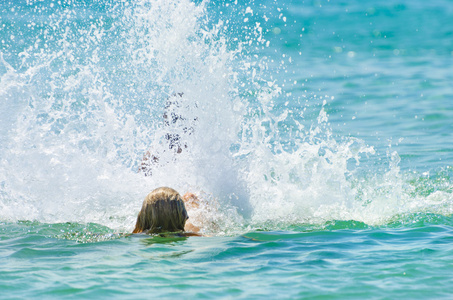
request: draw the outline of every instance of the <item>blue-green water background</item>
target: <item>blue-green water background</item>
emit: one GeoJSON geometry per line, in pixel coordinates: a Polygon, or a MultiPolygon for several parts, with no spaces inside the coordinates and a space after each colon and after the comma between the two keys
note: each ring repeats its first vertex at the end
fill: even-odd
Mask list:
{"type": "Polygon", "coordinates": [[[453,168],[453,4],[449,1],[236,1],[194,3],[187,1],[1,1],[0,8],[1,93],[0,124],[0,298],[260,298],[452,298],[453,289],[453,168]],[[159,184],[176,186],[180,190],[204,191],[218,211],[209,213],[208,238],[155,237],[129,234],[144,195],[159,184]],[[174,163],[178,167],[147,179],[135,171],[145,150],[161,135],[159,120],[166,95],[183,90],[191,102],[197,102],[198,130],[204,137],[189,141],[193,151],[174,163]]]}

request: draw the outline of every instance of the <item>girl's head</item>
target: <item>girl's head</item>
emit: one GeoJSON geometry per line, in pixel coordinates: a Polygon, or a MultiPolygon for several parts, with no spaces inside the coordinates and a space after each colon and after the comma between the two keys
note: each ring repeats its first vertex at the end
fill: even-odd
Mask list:
{"type": "Polygon", "coordinates": [[[136,225],[133,233],[147,232],[151,233],[168,232],[183,231],[184,229],[185,223],[188,218],[187,212],[183,201],[179,193],[171,188],[165,187],[161,187],[154,190],[149,194],[148,194],[143,203],[142,208],[138,215],[136,225]]]}

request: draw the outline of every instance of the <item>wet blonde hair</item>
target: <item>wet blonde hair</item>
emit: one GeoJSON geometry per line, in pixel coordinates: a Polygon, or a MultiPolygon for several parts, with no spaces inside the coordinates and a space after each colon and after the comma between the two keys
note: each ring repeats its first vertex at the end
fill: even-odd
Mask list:
{"type": "Polygon", "coordinates": [[[143,202],[142,208],[138,215],[136,225],[133,233],[138,233],[145,232],[150,233],[169,232],[184,231],[185,222],[188,218],[187,212],[182,198],[176,190],[166,187],[160,187],[149,193],[143,202]]]}

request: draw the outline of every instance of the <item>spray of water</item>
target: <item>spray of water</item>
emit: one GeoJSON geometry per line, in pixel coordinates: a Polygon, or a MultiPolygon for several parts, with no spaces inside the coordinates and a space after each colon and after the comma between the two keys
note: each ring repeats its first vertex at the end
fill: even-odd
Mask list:
{"type": "MultiPolygon", "coordinates": [[[[259,23],[242,25],[243,40],[231,37],[230,32],[238,32],[237,24],[221,17],[210,17],[209,2],[196,3],[186,0],[96,1],[91,5],[66,0],[58,3],[29,1],[25,6],[12,6],[17,10],[22,9],[27,21],[8,15],[15,27],[10,27],[22,40],[4,47],[0,57],[1,135],[0,220],[36,220],[42,222],[94,222],[125,231],[131,230],[143,197],[156,186],[169,185],[179,190],[197,192],[204,202],[200,210],[191,212],[201,217],[205,232],[218,234],[259,227],[263,224],[289,224],[325,222],[329,220],[356,220],[371,224],[381,224],[400,214],[428,209],[437,213],[452,214],[451,185],[430,195],[418,193],[416,184],[408,184],[408,177],[400,173],[398,153],[389,153],[390,165],[381,175],[359,172],[361,160],[376,153],[361,140],[348,137],[338,141],[333,137],[324,107],[328,98],[316,97],[324,101],[315,120],[304,120],[305,105],[298,99],[289,99],[297,104],[292,109],[280,104],[282,90],[270,74],[270,60],[255,54],[250,49],[265,49],[270,46],[259,23]]],[[[236,5],[235,12],[248,18],[254,15],[251,9],[236,5]]]]}

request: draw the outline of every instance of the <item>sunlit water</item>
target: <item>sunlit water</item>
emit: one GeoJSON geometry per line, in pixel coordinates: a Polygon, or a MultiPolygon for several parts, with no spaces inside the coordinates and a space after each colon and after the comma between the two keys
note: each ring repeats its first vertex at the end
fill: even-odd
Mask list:
{"type": "Polygon", "coordinates": [[[0,5],[0,233],[0,298],[86,298],[94,296],[124,298],[298,298],[327,296],[334,298],[450,298],[453,291],[453,216],[453,120],[453,8],[448,1],[413,2],[359,1],[313,1],[207,2],[145,0],[141,1],[3,1],[0,5]],[[130,235],[143,198],[154,188],[164,185],[199,194],[205,205],[189,214],[203,229],[204,237],[189,237],[130,235]],[[174,113],[185,118],[166,127],[163,116],[168,99],[178,99],[174,113]],[[181,154],[170,149],[166,136],[170,131],[181,136],[181,154]],[[149,167],[149,177],[138,171],[147,152],[160,158],[149,167]]]}

